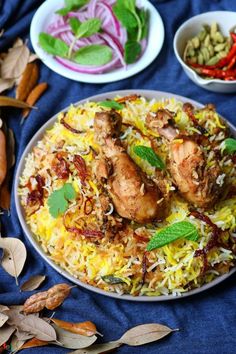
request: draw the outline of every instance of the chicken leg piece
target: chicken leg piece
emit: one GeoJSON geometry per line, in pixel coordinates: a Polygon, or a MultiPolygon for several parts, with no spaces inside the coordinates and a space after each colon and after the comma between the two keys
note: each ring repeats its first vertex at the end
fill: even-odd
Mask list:
{"type": "Polygon", "coordinates": [[[202,148],[191,136],[183,135],[180,136],[178,132],[174,126],[172,113],[167,110],[161,109],[154,115],[149,114],[146,119],[146,123],[148,127],[166,138],[169,142],[169,158],[168,167],[174,181],[183,197],[189,202],[198,207],[206,209],[212,207],[219,197],[219,196],[223,187],[217,184],[217,179],[222,172],[216,159],[211,167],[207,167],[207,162],[202,148]]]}
{"type": "Polygon", "coordinates": [[[118,137],[120,133],[121,125],[121,116],[115,111],[96,113],[94,123],[94,127],[97,139],[100,144],[103,157],[98,164],[96,173],[97,178],[107,183],[107,190],[110,197],[118,214],[123,217],[134,221],[138,223],[146,223],[162,219],[165,213],[165,202],[162,193],[156,184],[150,179],[146,175],[134,162],[127,153],[118,137]]]}

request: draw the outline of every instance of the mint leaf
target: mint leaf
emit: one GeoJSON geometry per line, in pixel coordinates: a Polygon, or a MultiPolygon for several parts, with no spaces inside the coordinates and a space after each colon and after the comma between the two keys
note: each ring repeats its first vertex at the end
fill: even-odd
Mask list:
{"type": "Polygon", "coordinates": [[[113,11],[116,17],[127,30],[137,27],[138,25],[137,21],[135,17],[123,4],[119,4],[118,0],[117,2],[113,7],[113,11]]]}
{"type": "Polygon", "coordinates": [[[147,37],[148,33],[149,21],[149,14],[148,10],[141,9],[137,9],[137,12],[141,22],[141,40],[147,37]]]}
{"type": "Polygon", "coordinates": [[[50,35],[46,33],[42,32],[39,35],[39,43],[43,50],[44,50],[48,53],[53,55],[62,57],[66,57],[68,52],[69,48],[66,43],[61,40],[50,35]]]}
{"type": "Polygon", "coordinates": [[[89,1],[87,0],[65,0],[65,5],[67,5],[63,8],[62,8],[55,12],[60,15],[65,16],[71,11],[73,10],[77,10],[87,3],[89,1]]]}
{"type": "Polygon", "coordinates": [[[181,221],[171,225],[156,233],[149,242],[147,246],[147,251],[151,251],[154,249],[162,247],[178,239],[182,238],[186,238],[189,240],[193,241],[197,241],[198,237],[198,232],[195,226],[189,222],[185,221],[181,221]]]}
{"type": "Polygon", "coordinates": [[[124,53],[124,57],[125,61],[127,64],[131,64],[135,62],[138,58],[141,52],[141,45],[136,41],[128,40],[125,44],[124,53]]]}
{"type": "Polygon", "coordinates": [[[228,138],[224,140],[223,145],[223,152],[224,150],[228,153],[231,154],[235,152],[236,152],[236,139],[232,138],[228,138]]]}
{"type": "Polygon", "coordinates": [[[151,166],[156,167],[160,169],[164,169],[165,167],[165,165],[161,158],[156,154],[152,148],[140,145],[133,147],[133,149],[134,153],[138,156],[144,160],[148,161],[151,166]]]}
{"type": "Polygon", "coordinates": [[[99,105],[105,107],[117,110],[121,110],[125,107],[123,105],[113,100],[105,100],[107,101],[103,101],[99,102],[99,105]]]}
{"type": "Polygon", "coordinates": [[[81,25],[81,23],[77,18],[73,17],[69,19],[69,23],[73,33],[76,35],[80,25],[81,25]]]}
{"type": "Polygon", "coordinates": [[[99,31],[101,27],[101,20],[97,18],[93,18],[81,23],[80,21],[79,21],[75,18],[71,18],[69,22],[73,32],[74,32],[77,38],[82,38],[89,37],[99,31]]]}
{"type": "Polygon", "coordinates": [[[56,218],[61,214],[62,214],[67,210],[68,206],[68,200],[74,199],[76,197],[76,193],[72,185],[73,184],[66,183],[63,187],[55,191],[49,196],[48,201],[49,211],[51,215],[55,218],[56,218]]]}
{"type": "Polygon", "coordinates": [[[90,65],[99,66],[104,65],[110,61],[111,61],[112,57],[112,52],[111,48],[105,45],[97,45],[93,44],[95,45],[89,45],[81,48],[76,52],[74,54],[73,59],[78,63],[82,65],[90,65]]]}

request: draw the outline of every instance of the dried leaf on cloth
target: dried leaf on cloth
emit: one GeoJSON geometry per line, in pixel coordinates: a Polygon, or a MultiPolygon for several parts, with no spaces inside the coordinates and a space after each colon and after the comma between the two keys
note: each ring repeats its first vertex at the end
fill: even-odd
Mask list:
{"type": "Polygon", "coordinates": [[[4,96],[0,96],[0,107],[9,106],[7,107],[23,108],[23,109],[28,108],[33,108],[35,109],[37,107],[33,107],[26,103],[20,100],[15,99],[15,98],[4,96]]]}
{"type": "MultiPolygon", "coordinates": [[[[5,311],[5,312],[9,318],[7,322],[9,325],[13,326],[19,330],[21,332],[27,332],[24,334],[30,334],[37,338],[37,339],[45,341],[55,341],[57,340],[57,336],[55,331],[53,327],[45,321],[42,319],[34,315],[25,315],[21,313],[17,310],[13,310],[12,309],[5,311]]],[[[22,334],[21,339],[25,338],[22,334]]]]}
{"type": "Polygon", "coordinates": [[[4,79],[0,78],[0,93],[4,92],[4,91],[13,87],[15,83],[15,80],[13,79],[4,79]]]}
{"type": "Polygon", "coordinates": [[[10,326],[5,325],[1,328],[0,329],[0,346],[7,342],[13,333],[14,333],[15,329],[14,327],[10,327],[10,326]]]}
{"type": "Polygon", "coordinates": [[[145,324],[134,327],[124,333],[122,337],[118,340],[98,345],[94,345],[87,349],[83,350],[77,350],[69,354],[101,354],[107,352],[116,348],[124,344],[132,346],[137,346],[142,345],[156,341],[164,337],[174,331],[177,331],[165,326],[160,324],[153,323],[149,324],[145,324]]]}
{"type": "Polygon", "coordinates": [[[54,324],[53,326],[57,334],[57,338],[59,343],[57,344],[69,349],[75,349],[86,348],[90,346],[96,341],[97,337],[94,335],[89,337],[78,334],[72,333],[63,329],[59,327],[54,324]]]}
{"type": "Polygon", "coordinates": [[[27,313],[33,313],[38,312],[45,308],[52,310],[56,308],[66,299],[70,292],[71,287],[70,285],[61,283],[63,284],[58,284],[54,286],[46,291],[37,293],[28,298],[24,304],[24,312],[27,313]]]}
{"type": "Polygon", "coordinates": [[[78,323],[67,322],[65,321],[53,318],[51,318],[50,321],[51,321],[57,325],[57,326],[70,332],[73,333],[79,334],[85,336],[92,336],[97,333],[97,331],[96,327],[93,323],[89,321],[78,323]]]}
{"type": "Polygon", "coordinates": [[[31,277],[28,280],[22,284],[20,288],[22,292],[23,291],[31,291],[36,289],[42,284],[46,277],[47,276],[40,275],[36,275],[31,277]]]}
{"type": "Polygon", "coordinates": [[[25,44],[20,44],[22,45],[13,46],[8,52],[6,56],[3,60],[1,66],[1,78],[6,79],[14,79],[20,76],[23,72],[24,71],[29,59],[30,52],[28,48],[25,44]]]}
{"type": "Polygon", "coordinates": [[[25,246],[22,241],[16,238],[12,238],[10,237],[4,238],[0,237],[0,248],[4,249],[3,257],[1,261],[1,265],[5,270],[6,272],[15,277],[16,281],[17,286],[18,282],[17,278],[20,274],[22,270],[25,263],[26,257],[27,255],[25,246]]]}

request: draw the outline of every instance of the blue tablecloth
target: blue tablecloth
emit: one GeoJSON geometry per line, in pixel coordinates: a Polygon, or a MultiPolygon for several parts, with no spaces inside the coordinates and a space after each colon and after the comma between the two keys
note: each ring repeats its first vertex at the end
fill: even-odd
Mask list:
{"type": "MultiPolygon", "coordinates": [[[[118,350],[119,353],[147,353],[180,354],[184,353],[199,354],[203,353],[214,354],[220,353],[230,354],[235,352],[236,344],[235,332],[236,328],[236,288],[235,284],[236,276],[234,275],[221,284],[203,293],[189,298],[159,303],[135,303],[112,299],[85,290],[79,287],[73,289],[71,295],[57,311],[57,318],[73,321],[81,321],[90,320],[95,322],[99,331],[103,333],[105,341],[117,339],[126,329],[139,324],[154,322],[165,324],[173,328],[180,328],[180,332],[176,332],[159,342],[141,347],[123,347],[118,350]]],[[[50,86],[49,90],[40,100],[38,104],[40,110],[32,111],[29,118],[21,128],[20,123],[20,112],[9,109],[7,115],[8,124],[13,128],[16,137],[17,159],[19,159],[27,143],[41,125],[57,112],[71,103],[95,94],[120,89],[150,89],[167,91],[189,97],[203,103],[215,103],[220,114],[236,124],[236,102],[234,94],[225,95],[208,92],[194,85],[187,77],[175,58],[172,44],[175,31],[186,20],[192,16],[208,11],[219,10],[227,10],[236,11],[236,0],[180,0],[158,1],[151,1],[159,12],[163,19],[165,27],[165,41],[160,54],[152,64],[142,72],[128,79],[113,83],[97,85],[75,82],[62,77],[49,70],[42,62],[40,66],[40,80],[48,82],[50,86]]],[[[0,27],[5,29],[4,35],[0,40],[0,52],[7,48],[17,36],[29,38],[29,30],[30,22],[37,8],[43,2],[40,0],[2,0],[0,4],[0,27]]],[[[2,236],[16,236],[25,242],[28,252],[27,261],[20,279],[20,283],[27,279],[33,274],[46,274],[47,278],[42,289],[46,289],[57,283],[67,281],[44,262],[34,250],[25,237],[19,224],[13,200],[12,199],[11,216],[2,216],[2,236]]],[[[0,304],[20,304],[28,297],[28,293],[20,293],[13,279],[0,268],[0,304]]],[[[29,353],[66,353],[67,349],[49,346],[40,348],[30,349],[29,353]]]]}

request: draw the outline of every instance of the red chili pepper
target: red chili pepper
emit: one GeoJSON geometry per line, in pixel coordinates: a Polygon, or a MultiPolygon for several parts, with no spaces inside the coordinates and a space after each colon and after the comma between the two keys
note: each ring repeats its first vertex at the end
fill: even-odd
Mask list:
{"type": "Polygon", "coordinates": [[[199,68],[197,71],[198,73],[203,75],[208,76],[215,78],[217,78],[225,80],[236,80],[236,70],[227,70],[213,69],[203,68],[199,68]]]}
{"type": "Polygon", "coordinates": [[[219,69],[224,67],[228,65],[232,59],[236,56],[236,41],[232,46],[228,54],[218,62],[214,65],[203,65],[195,63],[187,62],[188,65],[194,68],[200,68],[215,69],[219,69]]]}
{"type": "Polygon", "coordinates": [[[234,66],[236,62],[236,54],[231,60],[227,67],[227,71],[229,69],[232,69],[234,66]]]}
{"type": "Polygon", "coordinates": [[[236,33],[232,32],[230,32],[230,35],[234,42],[236,42],[236,33]]]}

